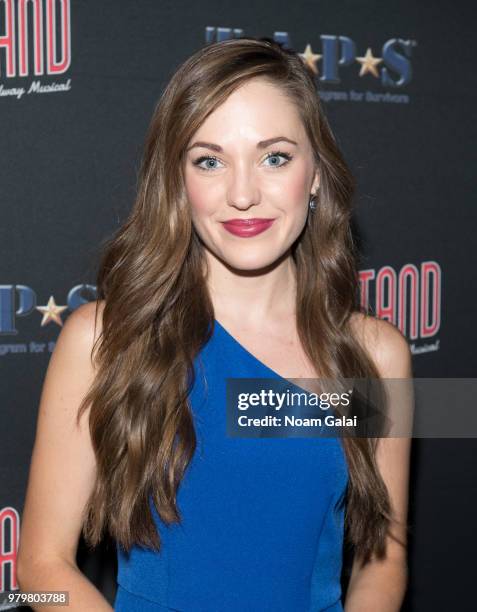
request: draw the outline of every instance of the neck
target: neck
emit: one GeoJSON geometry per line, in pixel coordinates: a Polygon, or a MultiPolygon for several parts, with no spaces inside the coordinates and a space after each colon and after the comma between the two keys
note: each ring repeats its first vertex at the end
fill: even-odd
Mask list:
{"type": "Polygon", "coordinates": [[[222,320],[235,321],[242,326],[254,325],[261,321],[286,318],[294,315],[296,307],[296,266],[290,253],[271,265],[258,270],[236,270],[215,257],[208,256],[208,268],[209,272],[206,281],[217,319],[222,320]]]}

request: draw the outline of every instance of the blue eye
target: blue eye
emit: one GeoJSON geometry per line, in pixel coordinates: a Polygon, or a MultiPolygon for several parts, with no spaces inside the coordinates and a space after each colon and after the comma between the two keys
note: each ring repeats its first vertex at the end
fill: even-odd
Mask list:
{"type": "Polygon", "coordinates": [[[286,165],[292,158],[292,156],[287,153],[278,151],[274,151],[274,152],[269,153],[266,158],[266,160],[269,160],[275,158],[283,157],[286,161],[283,163],[279,165],[275,164],[275,163],[270,166],[279,168],[286,165]]]}
{"type": "MultiPolygon", "coordinates": [[[[204,171],[211,171],[216,169],[216,167],[208,165],[208,167],[201,166],[205,161],[208,164],[217,162],[221,163],[217,157],[208,155],[206,156],[202,156],[193,161],[193,165],[204,171]]],[[[269,153],[265,159],[268,160],[277,158],[281,157],[285,159],[285,162],[281,164],[273,163],[268,167],[274,167],[279,168],[285,166],[293,157],[287,153],[279,151],[274,151],[269,153]]]]}
{"type": "Polygon", "coordinates": [[[210,171],[216,169],[213,167],[204,167],[199,164],[201,164],[205,161],[208,162],[213,161],[211,162],[216,162],[220,161],[214,156],[202,156],[192,162],[194,165],[205,171],[210,171]]]}

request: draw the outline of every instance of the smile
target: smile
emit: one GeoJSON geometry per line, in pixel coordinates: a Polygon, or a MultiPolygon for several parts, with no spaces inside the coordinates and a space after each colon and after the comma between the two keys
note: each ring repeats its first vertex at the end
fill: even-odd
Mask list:
{"type": "Polygon", "coordinates": [[[273,223],[275,219],[255,218],[248,219],[232,219],[221,223],[227,231],[239,237],[252,237],[267,230],[273,223]]]}

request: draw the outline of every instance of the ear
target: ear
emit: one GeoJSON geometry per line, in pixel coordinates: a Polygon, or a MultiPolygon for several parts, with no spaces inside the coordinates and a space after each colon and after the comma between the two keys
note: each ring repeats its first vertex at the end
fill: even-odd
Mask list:
{"type": "Polygon", "coordinates": [[[312,193],[317,193],[320,183],[320,175],[318,169],[315,174],[315,177],[313,183],[312,189],[312,193]]]}

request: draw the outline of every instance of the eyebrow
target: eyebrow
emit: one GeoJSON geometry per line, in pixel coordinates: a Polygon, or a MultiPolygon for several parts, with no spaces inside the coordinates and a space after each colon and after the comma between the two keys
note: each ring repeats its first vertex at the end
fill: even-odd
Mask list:
{"type": "MultiPolygon", "coordinates": [[[[297,145],[298,143],[285,136],[279,136],[264,140],[257,142],[257,148],[262,149],[266,148],[271,145],[277,142],[283,141],[288,142],[292,144],[297,145]]],[[[214,143],[207,142],[201,141],[197,141],[187,148],[186,152],[195,147],[201,147],[210,149],[220,153],[223,152],[222,147],[214,143]]]]}

